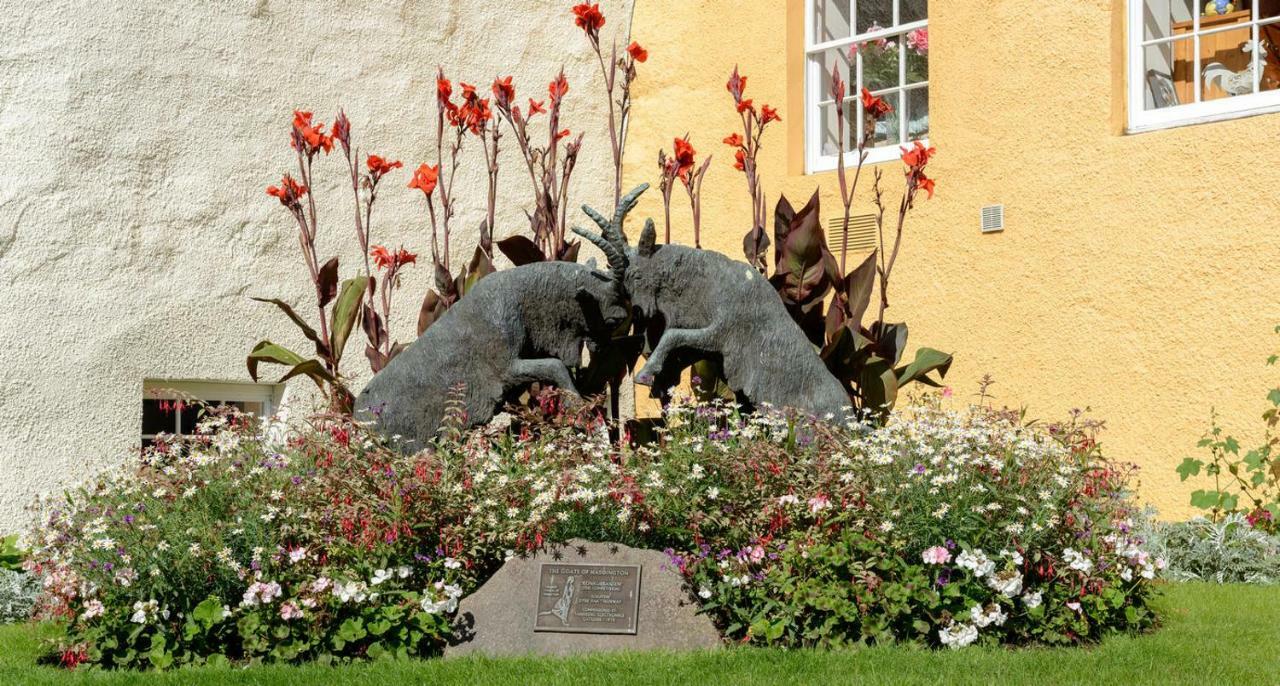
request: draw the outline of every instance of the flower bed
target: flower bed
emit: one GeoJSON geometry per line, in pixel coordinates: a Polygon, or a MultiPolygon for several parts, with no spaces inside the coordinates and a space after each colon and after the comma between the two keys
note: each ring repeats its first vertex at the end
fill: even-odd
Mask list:
{"type": "Polygon", "coordinates": [[[524,418],[517,432],[449,430],[434,450],[405,456],[354,424],[319,421],[291,426],[211,413],[190,442],[168,444],[59,502],[43,502],[28,567],[44,579],[43,613],[67,619],[62,660],[125,667],[232,661],[346,661],[382,655],[432,655],[447,638],[458,597],[472,590],[508,557],[574,536],[663,549],[729,640],[793,646],[909,642],[957,648],[972,643],[1077,643],[1152,625],[1147,583],[1158,567],[1128,532],[1131,509],[1123,490],[1129,470],[1104,461],[1085,421],[1043,428],[1022,425],[1018,417],[981,408],[949,411],[932,401],[892,416],[886,426],[835,426],[771,412],[744,417],[728,406],[674,403],[659,443],[629,449],[612,445],[595,411],[550,411],[542,419],[524,418]]]}

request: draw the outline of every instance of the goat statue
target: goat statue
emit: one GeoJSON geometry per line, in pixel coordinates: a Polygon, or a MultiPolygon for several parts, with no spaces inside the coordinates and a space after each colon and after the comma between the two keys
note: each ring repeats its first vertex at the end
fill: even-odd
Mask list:
{"type": "MultiPolygon", "coordinates": [[[[751,266],[712,251],[678,245],[655,245],[656,233],[652,220],[648,220],[635,250],[628,245],[619,221],[610,222],[586,206],[582,208],[603,231],[599,236],[574,227],[574,231],[603,250],[611,265],[619,265],[627,296],[646,318],[660,320],[666,327],[635,379],[637,383],[651,386],[655,395],[675,384],[681,371],[699,358],[719,359],[727,382],[741,403],[749,407],[762,404],[799,409],[822,417],[847,418],[851,401],[839,382],[827,369],[811,343],[791,318],[771,284],[751,266]]],[[[648,186],[640,186],[632,194],[642,192],[648,186]]]]}
{"type": "MultiPolygon", "coordinates": [[[[608,274],[590,266],[564,262],[540,262],[497,272],[484,278],[369,382],[357,399],[356,408],[363,416],[372,415],[381,433],[399,437],[402,450],[421,450],[439,431],[452,390],[458,388],[465,406],[467,425],[486,424],[506,403],[515,400],[531,382],[551,384],[572,395],[577,394],[569,369],[580,366],[583,344],[590,348],[607,343],[618,328],[628,320],[631,312],[623,290],[626,261],[610,260],[608,274]]],[[[644,189],[639,189],[621,202],[614,218],[619,226],[644,189]]]]}

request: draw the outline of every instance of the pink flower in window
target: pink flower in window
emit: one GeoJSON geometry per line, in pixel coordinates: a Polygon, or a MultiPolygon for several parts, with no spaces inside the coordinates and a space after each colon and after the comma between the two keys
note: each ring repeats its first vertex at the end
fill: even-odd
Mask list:
{"type": "Polygon", "coordinates": [[[917,29],[908,33],[906,38],[907,46],[921,56],[927,56],[929,48],[929,40],[928,27],[917,29]]]}

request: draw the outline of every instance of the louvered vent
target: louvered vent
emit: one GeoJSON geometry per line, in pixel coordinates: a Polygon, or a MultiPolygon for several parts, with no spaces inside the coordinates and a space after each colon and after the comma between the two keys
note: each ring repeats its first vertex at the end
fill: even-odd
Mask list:
{"type": "MultiPolygon", "coordinates": [[[[848,249],[852,251],[872,250],[876,245],[876,232],[875,215],[869,214],[853,215],[849,216],[848,249]]],[[[827,240],[833,251],[839,251],[842,238],[844,217],[839,216],[830,218],[827,240]]]]}
{"type": "Polygon", "coordinates": [[[986,233],[999,232],[1004,230],[1004,208],[1002,204],[998,205],[985,206],[981,210],[981,232],[986,233]]]}

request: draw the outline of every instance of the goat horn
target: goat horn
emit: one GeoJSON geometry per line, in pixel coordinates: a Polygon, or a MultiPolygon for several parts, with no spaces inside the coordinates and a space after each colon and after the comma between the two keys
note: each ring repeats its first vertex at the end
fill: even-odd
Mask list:
{"type": "Polygon", "coordinates": [[[611,270],[612,275],[616,288],[622,289],[628,261],[624,254],[614,245],[601,235],[594,234],[575,226],[572,231],[595,245],[604,253],[611,270]]]}

